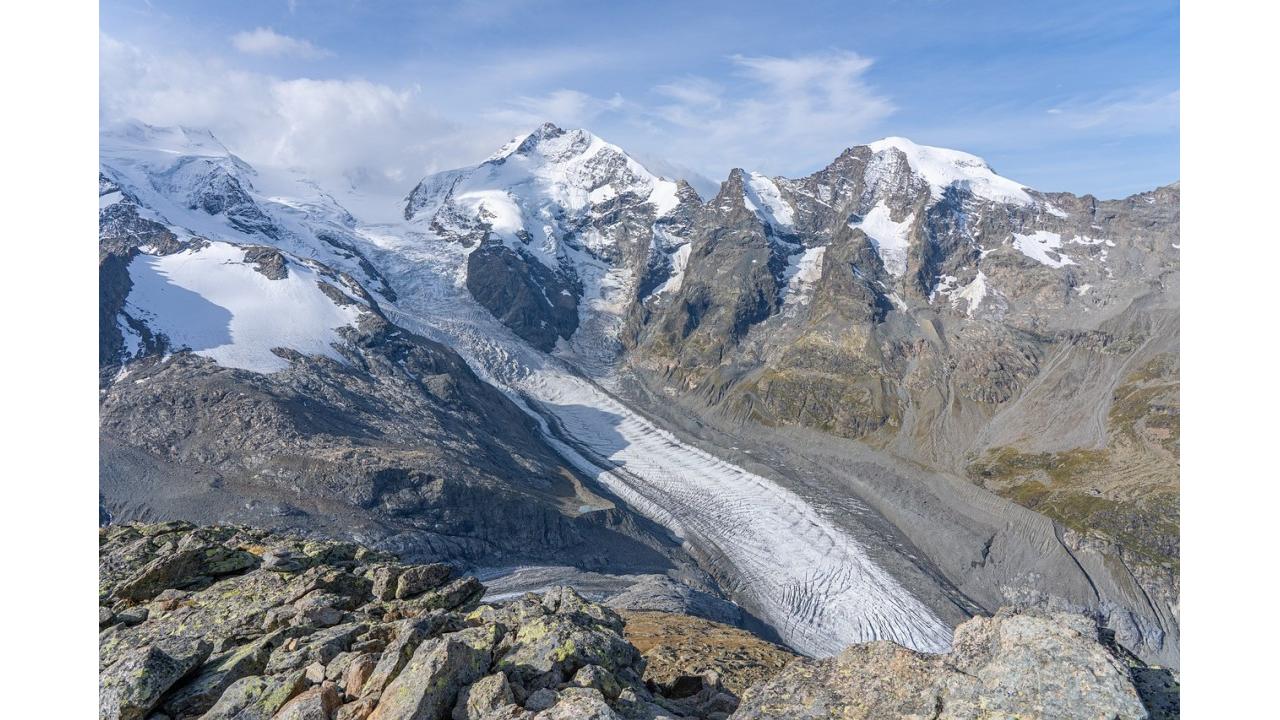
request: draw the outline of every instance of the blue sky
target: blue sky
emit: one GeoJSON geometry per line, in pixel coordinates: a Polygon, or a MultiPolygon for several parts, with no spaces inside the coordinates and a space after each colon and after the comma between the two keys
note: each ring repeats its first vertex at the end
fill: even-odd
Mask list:
{"type": "Polygon", "coordinates": [[[101,112],[104,122],[131,116],[151,123],[207,126],[250,162],[303,166],[320,176],[399,185],[427,172],[477,162],[511,136],[544,120],[588,128],[645,159],[662,159],[719,181],[734,166],[794,177],[819,169],[846,147],[892,134],[979,154],[1002,174],[1037,188],[1117,197],[1178,180],[1179,6],[1168,2],[1007,2],[916,0],[869,2],[699,2],[595,3],[548,0],[502,0],[424,3],[331,1],[181,2],[107,0],[101,4],[101,112]]]}

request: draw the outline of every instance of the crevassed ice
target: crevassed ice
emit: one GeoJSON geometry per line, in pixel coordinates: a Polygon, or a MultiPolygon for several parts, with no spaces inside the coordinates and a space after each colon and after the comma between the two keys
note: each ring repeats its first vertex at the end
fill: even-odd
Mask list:
{"type": "MultiPolygon", "coordinates": [[[[950,645],[951,631],[920,601],[870,558],[862,544],[793,492],[686,443],[649,422],[577,372],[526,345],[484,311],[453,280],[462,253],[436,245],[408,246],[379,238],[377,243],[390,251],[383,263],[404,291],[394,306],[386,306],[398,323],[456,348],[480,375],[505,390],[539,419],[548,441],[570,461],[638,510],[698,547],[715,549],[738,590],[736,596],[778,630],[784,641],[801,651],[816,656],[832,655],[852,643],[885,638],[922,651],[942,651],[950,645]]],[[[797,266],[795,276],[813,277],[822,248],[814,248],[805,269],[797,266]]]]}

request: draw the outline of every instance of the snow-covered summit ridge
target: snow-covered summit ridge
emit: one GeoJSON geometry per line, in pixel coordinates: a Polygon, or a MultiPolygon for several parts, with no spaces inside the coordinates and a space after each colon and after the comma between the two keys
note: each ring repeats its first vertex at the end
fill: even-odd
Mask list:
{"type": "Polygon", "coordinates": [[[123,155],[136,158],[142,153],[154,153],[158,155],[177,155],[232,158],[236,157],[209,130],[179,126],[158,127],[135,121],[129,121],[104,128],[100,134],[100,157],[105,158],[123,155]]]}
{"type": "Polygon", "coordinates": [[[928,182],[932,190],[934,199],[940,199],[945,189],[953,185],[965,188],[976,196],[998,202],[1028,205],[1035,203],[1024,185],[999,175],[980,157],[960,151],[918,144],[904,137],[887,137],[866,145],[878,157],[896,150],[904,155],[913,172],[928,182]]]}
{"type": "Polygon", "coordinates": [[[583,129],[564,130],[548,122],[528,134],[517,136],[477,166],[441,172],[424,178],[407,198],[406,220],[431,216],[447,205],[491,220],[492,231],[502,234],[524,230],[539,236],[538,221],[552,205],[573,213],[629,193],[652,205],[656,216],[666,215],[678,205],[678,183],[653,173],[620,148],[583,129]]]}

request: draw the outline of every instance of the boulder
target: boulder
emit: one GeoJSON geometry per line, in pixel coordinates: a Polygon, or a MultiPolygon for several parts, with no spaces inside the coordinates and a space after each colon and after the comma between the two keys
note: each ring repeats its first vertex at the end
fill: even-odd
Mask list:
{"type": "Polygon", "coordinates": [[[514,704],[514,696],[505,676],[500,672],[482,678],[460,692],[458,700],[452,712],[452,720],[478,720],[493,712],[514,704]]]}
{"type": "Polygon", "coordinates": [[[600,692],[593,688],[570,687],[560,692],[556,705],[535,715],[535,720],[621,720],[619,715],[609,706],[600,692]]]}
{"type": "Polygon", "coordinates": [[[527,608],[508,611],[510,615],[524,617],[523,623],[515,624],[510,648],[497,664],[498,668],[528,687],[546,682],[545,676],[572,677],[577,670],[588,665],[596,665],[616,676],[624,674],[638,678],[643,665],[638,651],[621,636],[623,622],[617,614],[605,607],[588,603],[569,588],[557,588],[547,593],[541,604],[547,613],[541,615],[527,608]]]}
{"type": "Polygon", "coordinates": [[[212,707],[231,684],[242,678],[262,673],[273,648],[285,639],[281,633],[273,633],[210,658],[194,678],[168,695],[163,704],[165,712],[173,718],[179,719],[199,716],[212,707]]]}
{"type": "Polygon", "coordinates": [[[342,703],[334,684],[326,683],[312,687],[296,696],[284,705],[272,720],[332,720],[333,715],[342,703]]]}
{"type": "Polygon", "coordinates": [[[772,679],[748,689],[734,717],[742,720],[834,718],[846,720],[914,716],[947,719],[1002,717],[1033,717],[1046,719],[1104,718],[1108,720],[1135,720],[1148,717],[1124,660],[1100,638],[1096,623],[1076,614],[1007,610],[989,618],[975,618],[957,627],[953,652],[945,655],[924,655],[885,641],[853,645],[836,657],[823,660],[797,659],[772,679]]]}
{"type": "Polygon", "coordinates": [[[524,704],[526,709],[537,712],[551,708],[559,701],[559,695],[555,690],[548,688],[541,688],[529,695],[524,704]]]}
{"type": "Polygon", "coordinates": [[[491,650],[480,647],[455,633],[426,641],[420,645],[407,665],[383,692],[379,704],[370,716],[370,720],[441,720],[447,716],[456,703],[461,690],[487,673],[491,659],[491,650]]]}
{"type": "Polygon", "coordinates": [[[377,666],[378,662],[377,656],[369,653],[362,653],[355,657],[347,667],[340,683],[346,695],[353,698],[360,696],[363,688],[377,666]]]}
{"type": "Polygon", "coordinates": [[[173,685],[201,664],[211,653],[211,645],[207,642],[182,638],[161,639],[153,644],[126,652],[100,674],[99,711],[101,720],[137,720],[146,716],[173,685]]]}
{"type": "Polygon", "coordinates": [[[597,665],[586,665],[577,671],[572,678],[572,684],[579,687],[592,688],[599,690],[608,700],[616,699],[621,691],[621,687],[611,672],[597,665]]]}
{"type": "Polygon", "coordinates": [[[398,577],[395,592],[395,599],[405,599],[419,595],[429,590],[433,590],[448,581],[452,575],[453,571],[449,565],[438,563],[434,564],[413,566],[404,570],[398,577]]]}
{"type": "Polygon", "coordinates": [[[202,716],[202,720],[269,720],[290,700],[306,687],[305,673],[299,670],[293,672],[270,676],[250,676],[236,681],[227,689],[212,708],[202,716]]]}

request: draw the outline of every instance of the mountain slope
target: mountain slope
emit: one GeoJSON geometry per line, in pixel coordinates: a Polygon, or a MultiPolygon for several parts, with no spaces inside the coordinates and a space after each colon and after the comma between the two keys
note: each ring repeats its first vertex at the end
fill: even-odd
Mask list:
{"type": "Polygon", "coordinates": [[[561,341],[573,341],[568,351],[582,354],[587,361],[616,352],[616,326],[628,305],[641,293],[662,282],[678,247],[685,216],[699,200],[689,185],[655,176],[620,149],[583,130],[566,131],[549,124],[514,140],[478,166],[433,175],[421,181],[408,196],[404,217],[415,226],[424,226],[440,238],[471,248],[466,273],[467,285],[474,297],[522,338],[542,350],[551,351],[561,341]]]}
{"type": "Polygon", "coordinates": [[[542,559],[661,572],[687,562],[664,532],[583,486],[583,479],[541,440],[536,424],[505,396],[479,379],[454,351],[393,324],[367,285],[380,289],[383,303],[395,295],[355,246],[349,216],[322,193],[297,198],[265,195],[255,184],[260,175],[205,133],[136,126],[103,138],[100,214],[100,441],[102,513],[113,520],[158,517],[229,520],[353,537],[414,557],[493,563],[542,559]]]}
{"type": "MultiPolygon", "coordinates": [[[[789,452],[803,456],[819,439],[775,431],[787,427],[848,438],[879,452],[975,482],[1063,523],[1072,553],[1086,547],[1122,559],[1117,565],[1146,620],[1125,619],[1128,641],[1176,656],[1176,629],[1177,489],[1176,422],[1178,247],[1178,188],[1173,186],[1118,201],[1040,193],[1000,177],[975,157],[893,138],[848,150],[825,169],[796,181],[735,171],[697,218],[681,283],[633,313],[623,361],[641,382],[633,397],[657,413],[672,402],[747,447],[773,428],[775,438],[795,437],[789,452]],[[1135,427],[1155,439],[1136,438],[1135,427]]],[[[961,587],[972,570],[959,565],[944,570],[961,587]]],[[[919,499],[879,499],[906,512],[919,499]]],[[[926,525],[908,533],[916,543],[928,545],[926,525]]]]}

